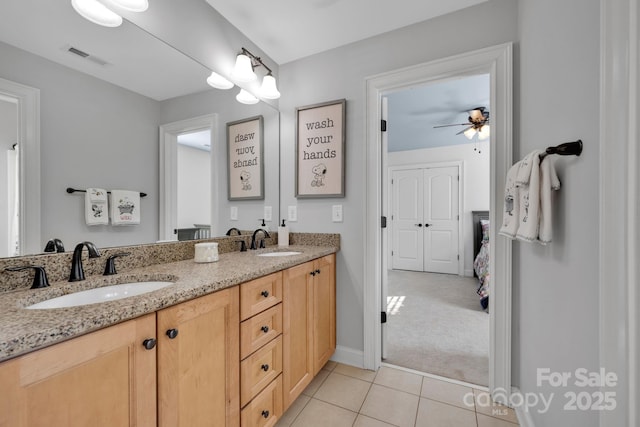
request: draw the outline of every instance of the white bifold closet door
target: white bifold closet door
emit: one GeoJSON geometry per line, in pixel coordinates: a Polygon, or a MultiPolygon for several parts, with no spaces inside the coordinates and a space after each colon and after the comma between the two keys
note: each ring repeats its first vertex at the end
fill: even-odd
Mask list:
{"type": "Polygon", "coordinates": [[[459,252],[458,244],[459,214],[459,172],[457,166],[446,166],[415,169],[395,170],[392,174],[392,268],[406,270],[458,274],[459,252]]]}

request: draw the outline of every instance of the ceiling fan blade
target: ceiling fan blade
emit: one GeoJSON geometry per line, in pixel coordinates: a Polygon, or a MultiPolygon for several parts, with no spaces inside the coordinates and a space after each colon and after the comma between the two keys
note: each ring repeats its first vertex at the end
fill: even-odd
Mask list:
{"type": "Polygon", "coordinates": [[[433,127],[435,128],[449,127],[454,126],[469,126],[469,123],[462,123],[460,124],[455,124],[439,125],[433,127]]]}
{"type": "Polygon", "coordinates": [[[455,134],[458,135],[462,134],[468,130],[473,128],[473,126],[470,126],[457,133],[455,134]]]}

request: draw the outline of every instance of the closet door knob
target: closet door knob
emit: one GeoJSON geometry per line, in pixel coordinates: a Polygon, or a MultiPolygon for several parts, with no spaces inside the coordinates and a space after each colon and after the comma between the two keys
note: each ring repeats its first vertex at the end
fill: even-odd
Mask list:
{"type": "Polygon", "coordinates": [[[166,335],[171,339],[173,339],[177,337],[178,335],[178,330],[176,329],[170,329],[166,331],[166,335]]]}
{"type": "Polygon", "coordinates": [[[267,298],[269,296],[269,292],[267,290],[263,290],[261,293],[261,295],[265,298],[267,298]]]}

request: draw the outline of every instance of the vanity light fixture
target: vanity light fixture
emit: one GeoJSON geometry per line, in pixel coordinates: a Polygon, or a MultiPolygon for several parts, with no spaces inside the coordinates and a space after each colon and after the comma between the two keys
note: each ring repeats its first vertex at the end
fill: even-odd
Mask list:
{"type": "MultiPolygon", "coordinates": [[[[236,80],[240,82],[250,82],[257,79],[257,76],[253,70],[253,64],[251,58],[243,53],[237,55],[236,62],[234,68],[232,72],[232,77],[236,80]]],[[[243,52],[246,50],[243,47],[243,52]]]]}
{"type": "Polygon", "coordinates": [[[212,71],[210,76],[207,79],[207,83],[211,86],[218,89],[224,90],[232,88],[234,85],[233,83],[217,73],[212,71]]]}
{"type": "Polygon", "coordinates": [[[261,60],[261,58],[256,56],[243,47],[241,53],[237,55],[235,67],[232,72],[231,77],[239,82],[248,82],[258,79],[254,68],[261,66],[267,70],[267,74],[263,79],[258,95],[267,99],[276,99],[280,98],[280,93],[277,88],[276,81],[272,74],[272,70],[261,60]]]}
{"type": "Polygon", "coordinates": [[[260,88],[260,94],[263,98],[272,99],[277,99],[281,96],[276,86],[276,81],[274,77],[270,73],[264,77],[262,84],[260,88]]]}
{"type": "Polygon", "coordinates": [[[72,6],[76,12],[86,19],[98,25],[109,27],[117,27],[122,24],[123,18],[113,10],[121,9],[133,12],[142,12],[148,9],[148,0],[71,0],[72,6]]]}
{"type": "Polygon", "coordinates": [[[241,89],[239,93],[236,96],[236,100],[241,103],[250,105],[255,104],[259,102],[259,99],[247,91],[243,89],[241,89]]]}

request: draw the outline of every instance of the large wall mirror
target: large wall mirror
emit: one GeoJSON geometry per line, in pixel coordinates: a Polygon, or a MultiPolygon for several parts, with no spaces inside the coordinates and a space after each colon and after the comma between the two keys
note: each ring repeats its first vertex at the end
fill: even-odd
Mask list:
{"type": "MultiPolygon", "coordinates": [[[[60,238],[70,251],[77,242],[89,240],[101,247],[151,243],[165,237],[160,232],[162,176],[159,130],[161,126],[205,116],[212,117],[209,186],[193,187],[190,197],[211,197],[209,220],[198,217],[197,225],[211,225],[211,235],[223,235],[227,228],[254,229],[259,226],[265,206],[271,206],[273,220],[267,225],[275,229],[279,215],[279,113],[274,106],[261,102],[255,105],[241,105],[234,99],[238,90],[221,91],[206,85],[206,78],[211,71],[200,58],[153,31],[144,21],[134,23],[127,19],[117,28],[100,27],[82,18],[73,10],[70,0],[22,0],[18,2],[4,2],[0,8],[0,78],[40,90],[40,170],[25,170],[13,175],[30,177],[40,174],[40,234],[18,252],[22,255],[41,252],[49,239],[60,238]],[[256,116],[264,116],[265,200],[228,202],[226,191],[226,123],[256,116]],[[84,193],[66,194],[66,187],[82,189],[93,187],[142,191],[148,195],[141,200],[141,224],[132,226],[85,225],[84,193]],[[236,220],[230,220],[232,206],[239,212],[236,220]]],[[[16,131],[7,128],[16,120],[0,120],[0,139],[3,159],[10,161],[16,131]]],[[[1,99],[4,110],[13,111],[11,96],[1,99]]],[[[157,9],[170,2],[150,2],[150,13],[158,13],[157,9]]],[[[5,194],[0,194],[0,209],[7,210],[5,194]]],[[[0,193],[5,192],[7,178],[2,176],[0,193]]],[[[206,4],[205,0],[187,0],[193,4],[206,4]]],[[[176,224],[171,228],[187,228],[182,224],[176,224]]],[[[0,256],[14,255],[5,250],[0,256]]],[[[192,203],[183,199],[182,206],[192,203]]]]}

